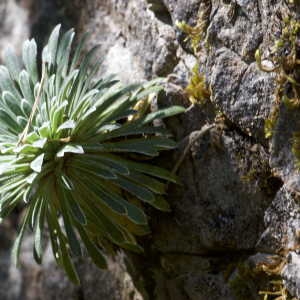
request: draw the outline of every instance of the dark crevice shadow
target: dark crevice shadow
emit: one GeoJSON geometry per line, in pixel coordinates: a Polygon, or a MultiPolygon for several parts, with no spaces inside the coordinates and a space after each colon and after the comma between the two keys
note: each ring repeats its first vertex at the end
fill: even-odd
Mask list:
{"type": "Polygon", "coordinates": [[[172,25],[173,24],[172,19],[167,7],[166,6],[163,2],[162,0],[147,0],[150,10],[152,10],[154,13],[157,19],[158,19],[162,22],[168,25],[172,25]]]}
{"type": "Polygon", "coordinates": [[[76,18],[70,13],[72,7],[70,5],[67,0],[37,0],[32,3],[30,8],[31,30],[31,38],[34,38],[36,40],[38,47],[38,59],[40,65],[41,59],[41,52],[43,47],[48,40],[49,36],[53,29],[57,24],[61,24],[62,28],[62,32],[66,31],[70,28],[76,26],[77,22],[76,18]]]}

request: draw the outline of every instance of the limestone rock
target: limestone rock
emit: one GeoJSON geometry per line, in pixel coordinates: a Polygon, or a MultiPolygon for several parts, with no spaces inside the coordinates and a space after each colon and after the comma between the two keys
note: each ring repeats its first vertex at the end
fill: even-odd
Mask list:
{"type": "Polygon", "coordinates": [[[13,47],[19,54],[21,49],[22,43],[29,37],[30,31],[28,20],[28,16],[29,12],[21,6],[19,2],[15,0],[2,0],[0,4],[0,46],[1,56],[3,50],[9,46],[13,47]]]}
{"type": "Polygon", "coordinates": [[[46,38],[49,26],[62,20],[65,28],[74,25],[79,33],[91,32],[88,47],[99,45],[98,56],[104,60],[101,74],[115,73],[123,82],[134,82],[161,76],[167,77],[168,82],[165,94],[158,97],[152,108],[174,104],[185,105],[187,112],[164,123],[178,140],[179,146],[176,151],[162,155],[157,162],[171,169],[187,148],[187,153],[178,171],[183,185],[179,186],[169,185],[167,198],[172,208],[172,214],[159,213],[147,207],[153,234],[140,240],[145,249],[145,255],[136,256],[131,253],[121,254],[122,259],[111,260],[108,271],[97,270],[88,260],[77,261],[82,283],[81,287],[72,286],[61,271],[55,266],[51,252],[48,248],[42,267],[33,263],[30,249],[33,238],[28,235],[22,257],[22,268],[18,271],[13,269],[9,261],[10,238],[5,237],[6,246],[0,248],[0,296],[4,289],[7,300],[24,299],[63,299],[168,300],[221,299],[232,300],[259,299],[258,290],[267,288],[271,277],[261,272],[269,263],[270,257],[277,257],[279,266],[273,266],[292,295],[299,298],[298,245],[299,241],[300,213],[298,198],[300,187],[299,176],[291,149],[291,139],[294,131],[299,128],[299,112],[287,110],[285,106],[281,106],[277,124],[271,141],[264,139],[264,121],[268,116],[274,104],[274,92],[276,85],[274,74],[264,73],[257,68],[254,55],[259,47],[267,59],[276,36],[280,36],[282,19],[288,13],[299,16],[300,11],[287,1],[273,0],[116,0],[53,1],[41,0],[34,3],[30,0],[18,2],[7,0],[0,3],[0,44],[1,48],[9,42],[20,51],[20,42],[31,34],[37,36],[40,43],[46,38]],[[205,76],[212,97],[204,104],[191,104],[184,89],[190,79],[190,71],[197,62],[200,66],[200,70],[205,76]],[[199,57],[193,54],[185,35],[174,25],[177,20],[186,22],[192,26],[202,21],[206,35],[205,41],[201,41],[199,57]],[[202,138],[196,138],[205,124],[214,125],[202,138]],[[241,288],[239,279],[245,277],[245,264],[248,268],[246,287],[241,288]],[[207,9],[205,20],[199,20],[199,10],[207,9]],[[28,23],[27,15],[36,16],[28,23]],[[195,141],[186,148],[190,140],[195,141]],[[281,260],[285,266],[281,271],[281,260]]]}
{"type": "Polygon", "coordinates": [[[300,296],[300,261],[299,254],[295,253],[296,252],[291,252],[288,257],[288,261],[284,269],[283,270],[282,275],[287,288],[292,295],[294,295],[299,298],[300,296]]]}

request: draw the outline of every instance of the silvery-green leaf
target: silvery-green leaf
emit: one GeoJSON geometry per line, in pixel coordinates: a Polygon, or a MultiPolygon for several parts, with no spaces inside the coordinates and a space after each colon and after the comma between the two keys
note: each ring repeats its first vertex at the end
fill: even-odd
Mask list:
{"type": "Polygon", "coordinates": [[[3,91],[2,96],[4,102],[7,107],[11,110],[17,115],[23,114],[21,109],[20,106],[19,102],[16,98],[11,92],[7,91],[3,91]]]}
{"type": "Polygon", "coordinates": [[[70,180],[70,179],[66,174],[62,173],[61,176],[62,185],[68,190],[74,190],[74,186],[72,180],[70,180]]]}
{"type": "Polygon", "coordinates": [[[11,93],[12,94],[13,94],[16,99],[16,100],[20,100],[21,98],[20,94],[15,86],[13,81],[9,73],[8,69],[4,66],[0,66],[0,88],[2,92],[6,91],[11,93]]]}
{"type": "Polygon", "coordinates": [[[31,144],[23,144],[25,145],[16,146],[18,147],[14,148],[14,153],[18,153],[31,154],[35,154],[37,152],[37,148],[35,147],[31,144]]]}
{"type": "Polygon", "coordinates": [[[150,95],[153,94],[158,94],[162,89],[163,91],[163,86],[155,85],[153,86],[143,90],[139,93],[136,95],[137,99],[144,99],[150,95]]]}
{"type": "Polygon", "coordinates": [[[38,173],[40,173],[41,172],[44,159],[45,154],[43,153],[41,154],[35,159],[31,162],[30,166],[32,170],[38,173]]]}
{"type": "Polygon", "coordinates": [[[75,128],[76,124],[73,120],[69,120],[65,122],[58,127],[57,132],[58,132],[64,129],[71,129],[75,128]]]}
{"type": "Polygon", "coordinates": [[[92,259],[95,264],[96,265],[100,268],[106,269],[107,268],[107,264],[105,259],[99,248],[91,241],[88,235],[83,226],[77,224],[77,227],[80,235],[88,252],[92,259]]]}
{"type": "Polygon", "coordinates": [[[26,178],[26,182],[30,184],[32,184],[35,179],[38,175],[39,174],[34,172],[32,173],[26,178]]]}
{"type": "Polygon", "coordinates": [[[48,45],[47,45],[43,48],[42,53],[42,61],[46,63],[50,63],[51,61],[51,53],[50,53],[48,45]]]}
{"type": "Polygon", "coordinates": [[[30,103],[30,105],[31,107],[34,102],[34,95],[32,87],[31,86],[29,74],[24,70],[23,69],[19,76],[18,81],[19,79],[19,84],[24,98],[30,103]]]}
{"type": "Polygon", "coordinates": [[[43,146],[45,146],[47,142],[47,138],[42,138],[44,139],[40,139],[33,142],[32,145],[34,147],[39,148],[41,149],[45,147],[43,146]]]}
{"type": "Polygon", "coordinates": [[[38,129],[40,130],[38,130],[41,137],[44,138],[48,138],[48,137],[50,133],[50,122],[46,122],[38,129]]]}
{"type": "Polygon", "coordinates": [[[11,167],[11,163],[10,162],[8,163],[4,163],[0,165],[0,175],[4,174],[5,171],[11,167]]]}
{"type": "Polygon", "coordinates": [[[34,86],[34,97],[37,98],[40,85],[40,82],[37,82],[34,86]]]}
{"type": "Polygon", "coordinates": [[[58,157],[64,157],[65,153],[71,153],[80,154],[84,154],[84,150],[82,146],[80,145],[74,145],[70,144],[61,148],[60,151],[55,155],[58,157]]]}
{"type": "Polygon", "coordinates": [[[86,156],[85,154],[84,160],[91,163],[91,165],[95,165],[97,162],[101,164],[103,169],[104,168],[105,168],[116,173],[122,174],[125,175],[129,175],[129,169],[123,164],[107,156],[103,155],[99,155],[87,154],[86,156]]]}
{"type": "Polygon", "coordinates": [[[27,134],[26,138],[26,142],[28,143],[32,143],[36,141],[40,138],[38,134],[37,133],[33,131],[34,132],[28,133],[30,134],[27,134]]]}
{"type": "Polygon", "coordinates": [[[109,124],[102,126],[99,130],[99,132],[109,132],[113,131],[122,127],[120,124],[109,124]]]}
{"type": "Polygon", "coordinates": [[[17,132],[18,124],[15,119],[14,119],[12,115],[10,115],[7,111],[2,108],[0,108],[0,122],[2,123],[2,127],[8,128],[7,129],[11,132],[15,133],[17,132]]]}
{"type": "Polygon", "coordinates": [[[142,201],[151,203],[155,201],[155,197],[153,193],[149,190],[145,188],[140,185],[133,182],[125,178],[121,177],[118,178],[113,181],[122,188],[132,194],[139,198],[142,201]]]}
{"type": "Polygon", "coordinates": [[[16,54],[15,53],[15,52],[10,46],[6,48],[4,52],[3,59],[5,64],[8,68],[12,78],[15,80],[17,80],[20,72],[21,72],[21,66],[20,61],[16,54]]]}
{"type": "Polygon", "coordinates": [[[56,106],[54,111],[53,109],[53,112],[51,116],[51,120],[52,130],[56,130],[57,132],[57,129],[59,126],[64,115],[65,110],[68,105],[68,101],[64,100],[57,108],[56,106]]]}
{"type": "Polygon", "coordinates": [[[23,45],[23,49],[22,56],[25,67],[30,76],[31,79],[34,85],[38,80],[37,61],[37,46],[35,40],[31,39],[33,40],[27,40],[23,45]]]}
{"type": "Polygon", "coordinates": [[[75,36],[74,29],[70,29],[69,31],[65,33],[62,39],[58,48],[56,62],[57,60],[58,69],[62,74],[64,77],[68,69],[71,47],[74,37],[75,36]]]}
{"type": "Polygon", "coordinates": [[[72,163],[73,169],[79,170],[86,173],[94,176],[95,177],[106,179],[116,179],[117,177],[118,176],[104,165],[98,162],[85,159],[80,159],[80,157],[75,157],[72,159],[72,163]]]}
{"type": "Polygon", "coordinates": [[[80,284],[80,280],[77,273],[73,263],[72,262],[70,255],[64,242],[62,242],[60,248],[62,260],[62,263],[64,267],[64,269],[68,275],[68,276],[72,281],[74,284],[78,285],[80,284]]]}
{"type": "Polygon", "coordinates": [[[22,241],[25,231],[27,225],[29,221],[31,216],[30,213],[30,209],[28,209],[23,220],[21,228],[17,237],[14,243],[12,250],[12,259],[15,266],[18,266],[19,264],[19,259],[20,249],[22,241]]]}
{"type": "Polygon", "coordinates": [[[154,202],[151,203],[151,205],[157,209],[162,210],[160,211],[170,212],[171,210],[169,203],[162,197],[161,196],[157,196],[154,202]]]}
{"type": "Polygon", "coordinates": [[[64,223],[65,230],[67,235],[69,244],[72,251],[74,255],[80,256],[81,254],[81,247],[73,227],[70,215],[70,211],[67,199],[68,199],[68,195],[66,190],[64,188],[61,181],[59,183],[60,187],[58,188],[58,192],[60,197],[60,201],[61,211],[64,223]]]}
{"type": "Polygon", "coordinates": [[[68,197],[68,204],[70,208],[71,212],[72,215],[75,220],[76,218],[76,221],[83,225],[85,225],[87,224],[87,220],[84,211],[76,200],[72,193],[71,195],[70,193],[70,197],[68,197]]]}
{"type": "Polygon", "coordinates": [[[26,126],[28,119],[23,116],[17,116],[17,122],[20,126],[24,128],[26,126]]]}
{"type": "Polygon", "coordinates": [[[49,40],[47,46],[47,54],[45,57],[44,61],[49,63],[50,64],[54,64],[56,59],[59,36],[61,26],[59,23],[53,30],[49,38],[49,40]]]}
{"type": "Polygon", "coordinates": [[[169,117],[185,112],[186,109],[184,107],[180,106],[173,106],[171,107],[159,110],[155,112],[148,114],[143,121],[143,124],[146,124],[151,122],[156,119],[162,119],[168,117],[169,117]]]}
{"type": "Polygon", "coordinates": [[[24,115],[29,117],[30,113],[31,113],[32,107],[30,103],[25,99],[22,99],[21,102],[21,109],[24,115]]]}

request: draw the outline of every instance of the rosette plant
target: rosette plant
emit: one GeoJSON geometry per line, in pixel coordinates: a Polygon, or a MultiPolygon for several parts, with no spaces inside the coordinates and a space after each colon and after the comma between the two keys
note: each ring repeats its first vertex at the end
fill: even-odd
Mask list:
{"type": "Polygon", "coordinates": [[[149,233],[147,218],[143,210],[143,202],[161,210],[168,210],[168,205],[163,196],[166,191],[166,181],[176,182],[177,178],[165,169],[152,165],[149,159],[158,155],[159,151],[171,149],[176,145],[164,128],[152,125],[155,119],[168,117],[185,111],[182,107],[175,106],[144,114],[135,109],[142,101],[147,101],[148,96],[161,90],[161,80],[124,86],[112,78],[100,79],[96,77],[101,64],[95,60],[96,47],[84,54],[85,37],[73,48],[74,31],[70,30],[62,35],[58,25],[51,34],[49,40],[42,53],[42,65],[40,73],[37,63],[37,47],[34,40],[26,41],[23,46],[22,63],[12,51],[6,51],[4,62],[6,66],[0,66],[0,87],[1,91],[0,112],[0,219],[7,217],[20,202],[25,205],[21,226],[12,251],[13,258],[17,264],[21,244],[26,228],[34,232],[34,257],[39,264],[42,260],[44,238],[49,235],[54,256],[58,265],[64,269],[71,280],[78,284],[79,280],[74,264],[74,257],[87,253],[98,267],[105,268],[106,262],[102,252],[115,246],[135,251],[142,251],[136,240],[136,236],[149,233]]]}

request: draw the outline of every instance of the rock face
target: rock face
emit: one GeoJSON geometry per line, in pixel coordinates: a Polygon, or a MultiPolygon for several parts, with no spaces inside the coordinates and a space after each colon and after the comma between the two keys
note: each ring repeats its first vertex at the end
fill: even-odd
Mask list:
{"type": "MultiPolygon", "coordinates": [[[[273,44],[275,36],[280,35],[282,20],[286,15],[300,16],[298,7],[281,0],[116,0],[52,1],[21,1],[22,7],[12,0],[0,3],[1,24],[0,38],[1,48],[9,39],[15,47],[19,47],[20,41],[31,33],[39,36],[41,42],[48,31],[47,26],[43,27],[44,17],[48,16],[50,25],[62,19],[65,27],[75,26],[79,33],[90,32],[89,46],[100,45],[98,53],[103,60],[102,74],[115,73],[123,82],[133,82],[163,76],[169,78],[166,94],[160,97],[155,105],[164,106],[176,103],[188,107],[186,114],[165,122],[179,142],[178,151],[161,157],[161,163],[170,168],[180,159],[185,150],[189,150],[178,170],[183,186],[169,186],[168,199],[172,207],[172,214],[164,214],[149,210],[153,234],[140,241],[145,245],[145,256],[135,256],[130,253],[123,254],[111,263],[108,271],[97,270],[88,260],[78,261],[82,282],[81,288],[72,286],[54,264],[48,250],[43,266],[37,266],[31,262],[31,254],[24,248],[21,269],[15,270],[9,264],[10,238],[1,235],[9,229],[0,229],[0,238],[9,242],[0,248],[0,298],[9,300],[20,299],[105,299],[210,300],[260,300],[259,291],[271,289],[271,279],[280,280],[292,296],[300,299],[299,250],[300,210],[298,199],[300,183],[290,142],[293,133],[299,126],[299,112],[281,107],[276,129],[271,141],[264,138],[264,122],[272,109],[276,84],[274,74],[260,71],[255,61],[255,52],[259,47],[267,56],[273,44]],[[204,104],[190,104],[183,89],[187,83],[192,67],[197,61],[212,93],[210,99],[204,104]],[[177,20],[186,22],[191,25],[202,22],[205,39],[200,44],[200,54],[195,55],[184,35],[175,25],[177,20]],[[201,130],[205,124],[212,124],[213,128],[201,135],[201,130]],[[21,14],[17,24],[13,25],[14,10],[21,14]],[[199,20],[202,11],[206,12],[203,20],[199,20]],[[28,14],[34,22],[25,21],[28,14]],[[20,26],[21,21],[27,26],[20,26]]],[[[30,249],[31,237],[26,240],[30,249]]]]}
{"type": "Polygon", "coordinates": [[[28,25],[28,17],[29,13],[24,7],[20,6],[20,4],[13,0],[2,0],[0,4],[0,29],[1,27],[0,36],[0,46],[1,52],[5,47],[10,46],[16,49],[20,53],[21,48],[22,44],[28,37],[30,33],[30,29],[28,25]]]}

